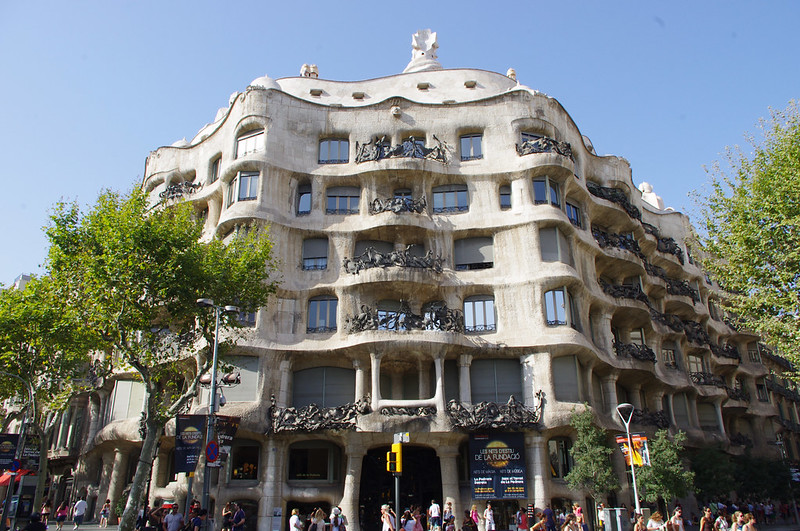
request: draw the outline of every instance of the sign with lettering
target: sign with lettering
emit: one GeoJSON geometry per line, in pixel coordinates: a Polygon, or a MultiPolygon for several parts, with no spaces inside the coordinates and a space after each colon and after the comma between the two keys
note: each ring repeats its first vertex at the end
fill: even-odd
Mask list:
{"type": "Polygon", "coordinates": [[[19,434],[0,434],[0,470],[5,470],[10,468],[16,456],[16,451],[19,438],[19,434]]]}
{"type": "Polygon", "coordinates": [[[525,465],[524,436],[520,433],[500,433],[498,434],[470,434],[469,446],[470,469],[473,499],[489,499],[493,500],[522,499],[527,499],[526,463],[525,465]]]}
{"type": "Polygon", "coordinates": [[[200,453],[203,447],[202,443],[205,437],[204,431],[207,417],[204,415],[179,415],[176,420],[175,453],[175,472],[194,472],[198,462],[200,453]]]}

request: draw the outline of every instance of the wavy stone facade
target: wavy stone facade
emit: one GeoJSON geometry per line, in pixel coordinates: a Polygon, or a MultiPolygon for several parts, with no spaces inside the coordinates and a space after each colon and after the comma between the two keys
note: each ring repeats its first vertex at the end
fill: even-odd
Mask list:
{"type": "MultiPolygon", "coordinates": [[[[205,238],[234,238],[237,226],[268,223],[283,282],[273,301],[255,316],[252,329],[232,361],[243,372],[242,383],[220,413],[243,418],[229,465],[211,477],[217,514],[228,500],[245,500],[253,530],[285,529],[290,508],[340,505],[355,531],[377,526],[376,502],[387,502],[389,480],[380,463],[396,432],[409,432],[403,504],[428,504],[431,497],[452,502],[458,516],[473,504],[465,461],[469,433],[488,430],[524,433],[528,502],[540,507],[587,499],[565,485],[571,412],[588,403],[608,430],[622,430],[613,408],[622,401],[635,404],[634,429],[652,434],[657,427],[686,430],[692,447],[721,443],[729,452],[774,452],[775,433],[797,433],[796,397],[765,388],[769,365],[755,336],[735,330],[715,314],[716,291],[686,249],[691,230],[687,216],[650,206],[633,184],[629,165],[622,157],[598,156],[559,102],[498,73],[466,69],[444,70],[429,58],[419,71],[360,82],[339,82],[310,77],[256,80],[191,141],[157,149],[148,156],[143,185],[155,202],[190,201],[205,220],[205,238]],[[774,397],[785,401],[781,426],[774,397]]],[[[90,401],[91,425],[73,486],[93,498],[120,497],[138,441],[135,406],[127,419],[111,398],[124,396],[111,387],[90,401]]],[[[171,422],[154,466],[150,500],[186,500],[187,478],[170,474],[174,426],[171,422]]],[[[615,451],[613,462],[623,485],[627,485],[623,457],[615,451]]],[[[615,496],[617,503],[632,504],[628,486],[615,496]]],[[[511,503],[500,505],[498,517],[502,529],[511,503]]],[[[204,413],[207,393],[192,410],[204,413]]],[[[783,438],[795,451],[794,434],[783,438]]]]}

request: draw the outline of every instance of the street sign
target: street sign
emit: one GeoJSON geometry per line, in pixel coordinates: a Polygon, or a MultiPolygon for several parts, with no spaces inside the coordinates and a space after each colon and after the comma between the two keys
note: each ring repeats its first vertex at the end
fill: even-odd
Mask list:
{"type": "Polygon", "coordinates": [[[215,441],[210,441],[206,447],[206,460],[211,463],[215,462],[219,456],[219,444],[215,441]]]}
{"type": "Polygon", "coordinates": [[[13,459],[10,468],[11,473],[12,472],[16,472],[20,470],[21,466],[21,461],[17,459],[13,459]]]}
{"type": "Polygon", "coordinates": [[[410,437],[409,432],[400,432],[394,434],[394,441],[392,441],[396,444],[401,443],[406,443],[410,442],[410,437]]]}

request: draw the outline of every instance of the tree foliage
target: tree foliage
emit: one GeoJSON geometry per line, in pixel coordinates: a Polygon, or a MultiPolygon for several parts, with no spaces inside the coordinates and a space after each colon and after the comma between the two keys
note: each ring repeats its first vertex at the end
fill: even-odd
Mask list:
{"type": "Polygon", "coordinates": [[[731,456],[718,447],[710,446],[701,449],[693,453],[690,458],[691,468],[695,475],[694,482],[697,499],[705,503],[713,500],[728,499],[732,490],[738,490],[736,486],[742,484],[737,482],[734,474],[737,468],[731,460],[731,456]]]}
{"type": "Polygon", "coordinates": [[[785,111],[773,111],[770,119],[761,121],[762,138],[748,137],[754,151],[747,154],[738,149],[728,149],[729,170],[723,170],[718,162],[711,168],[711,190],[708,197],[700,200],[702,208],[702,226],[706,233],[702,240],[708,256],[703,264],[722,287],[731,292],[731,297],[724,304],[748,327],[764,337],[769,343],[778,347],[780,353],[798,365],[800,361],[800,241],[800,105],[793,101],[785,111]]]}
{"type": "MultiPolygon", "coordinates": [[[[141,451],[129,499],[119,527],[125,531],[133,528],[138,503],[142,502],[157,443],[168,420],[186,408],[191,398],[196,395],[199,379],[210,368],[211,360],[206,347],[213,342],[214,312],[197,306],[197,298],[210,298],[220,305],[236,304],[243,311],[255,311],[264,305],[277,284],[269,277],[275,269],[271,253],[272,247],[263,229],[253,226],[242,229],[226,244],[217,239],[201,243],[202,226],[189,203],[152,207],[145,192],[137,188],[126,195],[107,190],[85,214],[76,203],[60,203],[55,206],[47,232],[51,245],[48,257],[48,268],[63,297],[78,310],[86,326],[100,336],[113,354],[110,359],[114,369],[134,370],[144,385],[144,410],[140,421],[141,451]]],[[[231,347],[239,337],[233,330],[240,327],[235,316],[224,316],[220,324],[221,351],[231,347]]]]}
{"type": "Polygon", "coordinates": [[[789,491],[791,475],[789,468],[785,462],[779,460],[759,458],[746,454],[734,458],[735,466],[735,482],[738,496],[743,499],[777,499],[786,500],[791,496],[789,491]]]}
{"type": "Polygon", "coordinates": [[[682,458],[684,444],[686,440],[686,434],[679,430],[671,440],[667,430],[658,430],[653,438],[648,440],[648,447],[650,456],[651,466],[637,467],[636,474],[640,495],[646,502],[651,503],[657,502],[660,497],[668,502],[676,498],[684,497],[692,489],[694,480],[694,473],[685,468],[682,458]]]}
{"type": "Polygon", "coordinates": [[[28,419],[28,438],[40,440],[38,480],[34,506],[40,503],[46,480],[48,442],[58,414],[64,410],[73,396],[91,387],[89,351],[98,345],[97,337],[83,327],[77,312],[57,292],[50,278],[31,278],[23,289],[7,289],[0,292],[0,399],[17,398],[28,419]]]}
{"type": "Polygon", "coordinates": [[[565,478],[570,488],[576,490],[586,490],[596,502],[600,502],[607,493],[619,487],[618,479],[611,466],[611,456],[614,450],[608,444],[608,435],[607,431],[595,425],[593,412],[584,404],[585,408],[582,412],[573,411],[569,424],[576,430],[577,434],[571,450],[573,465],[570,471],[565,478]]]}

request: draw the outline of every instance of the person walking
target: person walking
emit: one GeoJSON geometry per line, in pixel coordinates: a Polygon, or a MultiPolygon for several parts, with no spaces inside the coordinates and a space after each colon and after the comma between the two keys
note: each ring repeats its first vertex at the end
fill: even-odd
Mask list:
{"type": "Polygon", "coordinates": [[[108,526],[108,519],[110,514],[111,504],[110,499],[107,499],[101,509],[100,514],[99,527],[104,528],[108,526]]]}
{"type": "Polygon", "coordinates": [[[490,502],[487,502],[483,517],[485,522],[485,531],[496,531],[496,526],[494,518],[494,513],[490,502]]]}
{"type": "Polygon", "coordinates": [[[52,505],[50,500],[46,499],[42,504],[40,510],[41,520],[46,526],[49,519],[50,515],[52,511],[52,505]]]}
{"type": "Polygon", "coordinates": [[[184,521],[183,514],[180,512],[178,503],[174,503],[171,508],[171,512],[164,516],[162,523],[163,531],[180,531],[184,525],[184,521]]]}
{"type": "Polygon", "coordinates": [[[668,521],[672,524],[673,531],[684,531],[684,522],[682,514],[682,508],[679,506],[675,508],[672,518],[668,521]]]}
{"type": "Polygon", "coordinates": [[[231,531],[233,515],[232,506],[232,502],[227,502],[224,507],[221,514],[222,518],[222,524],[221,531],[231,531]]]}
{"type": "Polygon", "coordinates": [[[555,515],[549,504],[546,504],[546,508],[542,511],[545,518],[546,531],[556,531],[556,524],[555,515]]]}
{"type": "Polygon", "coordinates": [[[233,514],[232,521],[232,531],[244,531],[245,524],[246,520],[246,516],[245,512],[242,508],[237,502],[233,502],[232,505],[233,514]]]}
{"type": "Polygon", "coordinates": [[[85,500],[85,496],[81,496],[78,501],[74,505],[72,510],[74,527],[73,526],[73,530],[77,530],[83,522],[84,516],[88,507],[88,505],[85,500]]]}
{"type": "Polygon", "coordinates": [[[57,530],[60,531],[62,530],[64,521],[66,520],[69,512],[68,506],[66,501],[63,501],[56,511],[56,516],[57,530]]]}
{"type": "Polygon", "coordinates": [[[714,523],[712,515],[712,511],[710,507],[704,507],[703,512],[703,516],[700,521],[699,531],[713,531],[714,527],[714,523]]]}
{"type": "Polygon", "coordinates": [[[382,531],[395,531],[395,521],[392,515],[390,506],[387,504],[381,505],[381,517],[382,531]]]}
{"type": "Polygon", "coordinates": [[[427,512],[428,519],[429,523],[429,527],[430,531],[434,531],[437,527],[441,529],[442,523],[442,517],[441,508],[439,504],[435,500],[431,500],[431,504],[427,512]]]}
{"type": "Polygon", "coordinates": [[[291,515],[289,525],[289,531],[303,531],[303,526],[299,514],[299,509],[295,508],[291,510],[291,515]]]}

